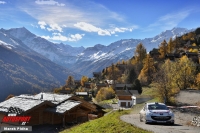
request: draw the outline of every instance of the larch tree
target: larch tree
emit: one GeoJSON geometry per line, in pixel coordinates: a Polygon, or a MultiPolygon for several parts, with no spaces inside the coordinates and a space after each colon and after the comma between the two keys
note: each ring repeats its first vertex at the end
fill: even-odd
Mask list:
{"type": "Polygon", "coordinates": [[[168,103],[173,103],[174,101],[174,97],[175,95],[179,90],[176,89],[176,84],[174,84],[174,77],[173,73],[175,73],[175,71],[174,67],[175,63],[171,62],[170,60],[166,60],[164,64],[160,67],[159,71],[153,76],[155,76],[154,79],[154,83],[156,83],[156,90],[155,92],[158,97],[160,101],[168,103]]]}
{"type": "Polygon", "coordinates": [[[177,60],[175,67],[174,80],[179,89],[186,89],[192,85],[193,83],[194,85],[196,71],[196,67],[195,63],[186,56],[183,56],[178,62],[177,60]]]}
{"type": "Polygon", "coordinates": [[[76,83],[74,83],[74,78],[72,76],[68,76],[68,79],[66,81],[66,86],[72,86],[76,83]]]}
{"type": "Polygon", "coordinates": [[[140,81],[142,85],[148,85],[153,79],[153,75],[156,71],[154,64],[154,59],[148,54],[145,60],[144,61],[144,65],[138,77],[138,78],[140,81]]]}
{"type": "Polygon", "coordinates": [[[171,37],[167,45],[167,53],[172,53],[174,51],[175,47],[175,45],[171,37]]]}
{"type": "Polygon", "coordinates": [[[88,77],[86,76],[82,76],[81,81],[81,85],[84,86],[86,81],[87,83],[88,81],[88,77]]]}
{"type": "Polygon", "coordinates": [[[136,47],[134,54],[135,58],[137,62],[138,63],[142,63],[144,59],[145,59],[147,54],[146,49],[142,43],[139,43],[136,47]]]}
{"type": "Polygon", "coordinates": [[[196,76],[196,83],[197,89],[199,89],[200,91],[200,74],[199,72],[196,76]]]}
{"type": "Polygon", "coordinates": [[[159,50],[161,60],[162,59],[164,59],[166,54],[167,54],[167,42],[164,40],[159,46],[159,50]]]}
{"type": "Polygon", "coordinates": [[[142,43],[139,43],[136,47],[135,51],[134,52],[134,60],[133,58],[132,63],[134,66],[135,72],[136,72],[138,76],[140,72],[143,67],[143,61],[146,57],[147,54],[146,49],[142,43]]]}

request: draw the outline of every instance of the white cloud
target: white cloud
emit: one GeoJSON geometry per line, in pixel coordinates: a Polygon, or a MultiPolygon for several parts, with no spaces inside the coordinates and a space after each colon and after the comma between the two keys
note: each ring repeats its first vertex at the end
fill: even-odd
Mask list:
{"type": "Polygon", "coordinates": [[[67,37],[68,36],[64,36],[59,33],[54,33],[53,32],[52,37],[48,36],[41,36],[41,37],[51,41],[51,40],[56,41],[68,41],[72,42],[81,40],[85,34],[73,34],[75,35],[72,34],[67,37]]]}
{"type": "Polygon", "coordinates": [[[60,26],[57,24],[49,24],[49,25],[45,23],[47,22],[42,21],[38,21],[38,25],[39,25],[41,29],[47,29],[49,31],[56,31],[63,32],[61,26],[60,26]]]}
{"type": "Polygon", "coordinates": [[[33,27],[38,28],[38,26],[33,24],[30,25],[33,27]]]}
{"type": "Polygon", "coordinates": [[[118,28],[119,27],[104,29],[100,28],[88,23],[84,22],[79,22],[73,25],[75,26],[75,27],[84,31],[89,32],[94,32],[98,33],[98,35],[104,36],[109,35],[107,36],[111,36],[111,34],[114,34],[118,32],[124,32],[128,31],[133,32],[131,31],[138,28],[137,26],[133,26],[130,28],[126,28],[122,27],[118,28]]]}
{"type": "Polygon", "coordinates": [[[0,4],[6,4],[6,2],[4,1],[0,1],[0,4]]]}
{"type": "Polygon", "coordinates": [[[41,5],[54,5],[61,6],[65,6],[65,4],[56,2],[57,1],[51,0],[36,0],[35,3],[41,5]]]}
{"type": "Polygon", "coordinates": [[[43,21],[39,21],[38,23],[41,29],[46,29],[45,25],[46,27],[47,24],[43,21]]]}
{"type": "Polygon", "coordinates": [[[79,1],[63,1],[65,2],[65,6],[47,6],[43,4],[52,3],[52,4],[57,2],[52,0],[51,1],[43,0],[38,0],[33,3],[32,1],[28,2],[20,3],[19,8],[20,9],[35,19],[39,21],[44,21],[48,24],[53,24],[55,23],[59,25],[66,25],[70,28],[74,28],[74,24],[78,22],[83,21],[81,22],[91,23],[97,26],[104,26],[104,27],[110,24],[111,23],[127,23],[125,22],[125,18],[124,16],[110,10],[102,5],[89,0],[79,1]],[[40,4],[40,6],[37,5],[40,4]]]}
{"type": "Polygon", "coordinates": [[[109,31],[108,30],[104,30],[100,28],[96,27],[91,24],[84,22],[79,22],[75,24],[74,25],[74,26],[84,31],[89,32],[97,32],[99,36],[100,35],[102,36],[109,35],[110,36],[111,35],[109,31]]]}
{"type": "Polygon", "coordinates": [[[49,31],[56,31],[56,30],[60,32],[63,32],[61,27],[57,24],[50,24],[49,26],[51,27],[46,29],[49,31]]]}
{"type": "Polygon", "coordinates": [[[185,11],[181,11],[174,13],[168,14],[160,17],[155,23],[149,25],[145,30],[145,31],[149,31],[160,28],[161,30],[165,30],[170,29],[175,27],[183,20],[190,15],[190,14],[192,10],[183,10],[185,11]]]}

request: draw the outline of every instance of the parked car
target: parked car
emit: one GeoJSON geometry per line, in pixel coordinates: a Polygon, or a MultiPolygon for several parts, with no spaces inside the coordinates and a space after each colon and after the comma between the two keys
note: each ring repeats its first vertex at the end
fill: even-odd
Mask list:
{"type": "Polygon", "coordinates": [[[168,123],[172,125],[174,124],[174,113],[163,103],[159,103],[155,102],[153,103],[146,103],[142,110],[141,110],[139,114],[140,114],[140,122],[141,122],[145,121],[146,125],[148,123],[168,123]]]}

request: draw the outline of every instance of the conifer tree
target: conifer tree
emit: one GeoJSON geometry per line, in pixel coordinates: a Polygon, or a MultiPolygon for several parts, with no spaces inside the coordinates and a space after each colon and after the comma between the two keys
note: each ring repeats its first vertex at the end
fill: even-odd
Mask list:
{"type": "Polygon", "coordinates": [[[160,44],[159,48],[160,58],[163,59],[164,59],[167,52],[167,42],[165,40],[160,44]]]}
{"type": "Polygon", "coordinates": [[[73,77],[72,76],[68,76],[68,79],[66,81],[66,86],[73,86],[75,84],[74,81],[73,77]]]}
{"type": "Polygon", "coordinates": [[[167,53],[172,53],[175,47],[174,43],[173,42],[171,37],[170,39],[167,46],[167,53]]]}
{"type": "Polygon", "coordinates": [[[193,84],[194,84],[195,79],[196,67],[195,63],[186,56],[184,56],[178,61],[177,61],[174,70],[175,68],[175,72],[173,78],[174,76],[174,80],[179,89],[186,89],[192,85],[193,84]]]}
{"type": "Polygon", "coordinates": [[[132,83],[136,80],[134,79],[137,79],[137,75],[135,71],[134,67],[132,67],[128,74],[127,81],[128,83],[132,83]]]}
{"type": "Polygon", "coordinates": [[[138,93],[141,94],[142,92],[142,87],[140,81],[141,80],[136,79],[133,84],[133,90],[138,90],[138,93]]]}
{"type": "Polygon", "coordinates": [[[142,63],[142,62],[145,58],[147,54],[146,49],[142,43],[138,44],[135,50],[135,53],[134,53],[136,61],[138,62],[136,63],[142,63]]]}
{"type": "Polygon", "coordinates": [[[158,97],[160,101],[168,103],[173,103],[174,97],[177,92],[178,92],[176,85],[176,83],[174,81],[174,75],[176,72],[175,68],[174,70],[175,63],[171,62],[170,60],[166,60],[164,64],[160,67],[160,69],[156,74],[154,80],[155,85],[156,83],[156,90],[155,92],[158,97]]]}
{"type": "Polygon", "coordinates": [[[141,81],[142,85],[149,85],[147,84],[151,83],[152,79],[153,79],[153,75],[156,71],[154,64],[154,62],[153,58],[150,58],[152,57],[148,54],[146,59],[144,61],[144,66],[141,71],[139,75],[138,79],[141,81]]]}
{"type": "Polygon", "coordinates": [[[86,76],[82,76],[81,81],[81,85],[84,86],[86,81],[87,83],[88,81],[88,77],[86,76]]]}

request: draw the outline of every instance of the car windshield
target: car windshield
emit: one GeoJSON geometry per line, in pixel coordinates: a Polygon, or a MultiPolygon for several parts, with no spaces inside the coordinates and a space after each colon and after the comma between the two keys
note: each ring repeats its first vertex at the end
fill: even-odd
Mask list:
{"type": "Polygon", "coordinates": [[[148,109],[151,110],[169,110],[167,106],[166,105],[156,104],[150,104],[152,105],[148,105],[148,109]]]}

